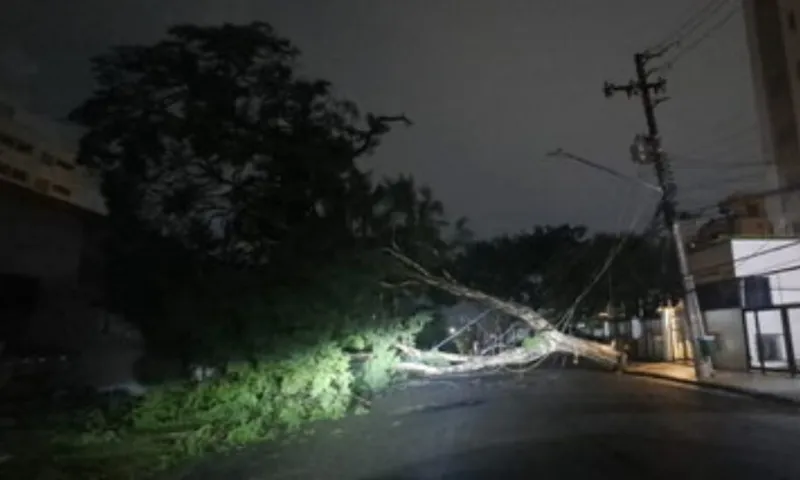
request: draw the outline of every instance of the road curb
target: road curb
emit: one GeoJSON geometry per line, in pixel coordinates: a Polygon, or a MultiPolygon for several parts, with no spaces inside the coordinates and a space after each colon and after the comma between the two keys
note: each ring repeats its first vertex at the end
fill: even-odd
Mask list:
{"type": "Polygon", "coordinates": [[[701,388],[722,391],[747,396],[758,399],[790,406],[800,407],[800,399],[785,396],[741,387],[709,382],[692,380],[674,377],[663,374],[648,372],[626,371],[627,375],[665,380],[686,385],[692,385],[701,388]]]}

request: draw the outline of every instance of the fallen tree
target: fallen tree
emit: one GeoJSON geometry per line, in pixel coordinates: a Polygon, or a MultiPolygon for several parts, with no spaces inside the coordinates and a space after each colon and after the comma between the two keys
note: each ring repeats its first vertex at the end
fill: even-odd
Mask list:
{"type": "Polygon", "coordinates": [[[503,313],[517,318],[529,325],[534,333],[521,347],[512,348],[493,355],[459,355],[435,351],[423,351],[404,345],[397,345],[398,350],[405,356],[406,360],[398,364],[397,369],[427,375],[440,375],[475,371],[513,365],[526,365],[539,361],[556,352],[571,354],[577,358],[584,357],[612,368],[623,368],[627,359],[625,354],[608,345],[575,337],[562,332],[533,309],[510,301],[504,301],[480,291],[462,285],[448,275],[442,277],[434,275],[406,256],[393,249],[388,249],[387,253],[393,257],[405,267],[405,274],[411,282],[429,286],[457,297],[471,300],[503,313]]]}

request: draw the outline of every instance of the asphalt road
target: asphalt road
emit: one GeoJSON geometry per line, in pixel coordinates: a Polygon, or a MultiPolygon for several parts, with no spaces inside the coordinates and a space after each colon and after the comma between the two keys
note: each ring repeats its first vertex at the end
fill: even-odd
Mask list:
{"type": "Polygon", "coordinates": [[[800,479],[800,409],[648,379],[576,369],[544,369],[522,376],[513,375],[417,382],[378,401],[370,414],[316,427],[315,433],[301,441],[282,445],[267,445],[222,458],[212,459],[179,476],[191,480],[258,479],[414,480],[431,479],[670,479],[800,479]]]}

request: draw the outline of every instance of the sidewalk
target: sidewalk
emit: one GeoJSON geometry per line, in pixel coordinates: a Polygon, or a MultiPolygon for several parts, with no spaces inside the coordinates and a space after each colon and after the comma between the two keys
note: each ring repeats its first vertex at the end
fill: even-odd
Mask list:
{"type": "Polygon", "coordinates": [[[722,371],[717,371],[712,379],[701,381],[696,380],[693,366],[679,363],[631,363],[625,372],[629,374],[664,379],[737,393],[744,394],[759,398],[786,403],[800,405],[800,376],[793,378],[787,373],[736,372],[722,371]]]}

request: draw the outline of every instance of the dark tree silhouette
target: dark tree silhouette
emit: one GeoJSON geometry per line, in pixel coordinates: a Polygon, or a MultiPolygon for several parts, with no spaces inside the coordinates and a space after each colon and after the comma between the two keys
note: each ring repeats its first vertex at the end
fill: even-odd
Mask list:
{"type": "Polygon", "coordinates": [[[357,158],[371,154],[394,125],[411,125],[405,115],[361,115],[354,103],[334,98],[328,81],[303,77],[296,72],[299,50],[264,23],[213,27],[181,25],[170,29],[167,38],[152,45],[119,47],[93,60],[97,88],[91,97],[71,113],[71,118],[88,129],[80,144],[79,162],[101,172],[113,233],[109,286],[116,306],[143,327],[150,344],[163,351],[179,349],[183,357],[207,356],[222,344],[226,353],[242,346],[253,351],[255,331],[266,336],[291,330],[299,315],[275,314],[268,306],[287,284],[296,286],[291,292],[319,291],[311,287],[333,263],[343,271],[369,270],[370,276],[351,275],[362,283],[340,282],[358,291],[335,294],[348,299],[361,298],[363,290],[383,299],[388,295],[371,290],[390,261],[341,260],[368,254],[393,243],[437,262],[448,255],[443,207],[427,188],[419,188],[409,176],[375,184],[356,164],[357,158]]]}

